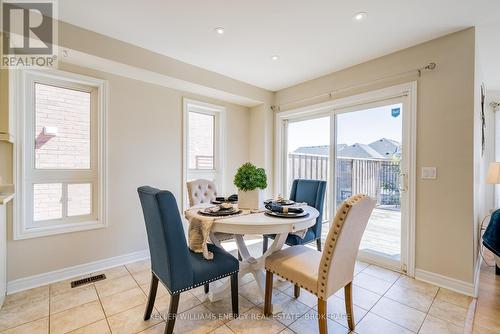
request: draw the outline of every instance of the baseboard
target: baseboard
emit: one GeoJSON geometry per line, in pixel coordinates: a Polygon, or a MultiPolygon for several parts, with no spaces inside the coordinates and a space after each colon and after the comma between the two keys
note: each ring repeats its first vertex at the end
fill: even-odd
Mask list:
{"type": "Polygon", "coordinates": [[[475,288],[475,284],[463,281],[453,278],[439,274],[431,272],[416,268],[415,273],[415,279],[419,280],[441,287],[463,294],[474,297],[476,296],[475,288]]]}
{"type": "Polygon", "coordinates": [[[17,292],[37,287],[75,277],[81,276],[100,271],[129,263],[142,260],[149,258],[149,250],[144,250],[105,259],[65,268],[14,280],[7,283],[7,294],[11,294],[17,292]]]}

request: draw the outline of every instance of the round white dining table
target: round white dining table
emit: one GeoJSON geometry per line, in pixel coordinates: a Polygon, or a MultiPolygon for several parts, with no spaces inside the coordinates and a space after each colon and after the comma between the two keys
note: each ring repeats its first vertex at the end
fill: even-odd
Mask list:
{"type": "MultiPolygon", "coordinates": [[[[299,218],[281,218],[268,216],[263,212],[242,215],[219,219],[215,220],[211,230],[210,237],[213,243],[217,246],[222,247],[217,232],[234,234],[239,252],[241,256],[239,274],[239,279],[248,274],[253,275],[257,283],[262,298],[264,298],[265,290],[265,261],[268,256],[279,250],[283,247],[290,232],[294,232],[309,228],[315,224],[319,213],[315,208],[308,206],[302,207],[309,215],[299,218]],[[269,234],[277,234],[273,242],[264,254],[256,258],[251,256],[244,239],[245,235],[254,234],[260,235],[269,234]]],[[[209,299],[213,302],[222,299],[227,293],[230,285],[229,280],[220,287],[210,287],[209,299]]]]}

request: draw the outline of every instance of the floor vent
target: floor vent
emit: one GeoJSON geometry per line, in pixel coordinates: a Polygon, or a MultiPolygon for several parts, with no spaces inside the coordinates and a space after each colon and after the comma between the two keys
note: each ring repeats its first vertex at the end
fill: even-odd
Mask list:
{"type": "Polygon", "coordinates": [[[106,277],[104,274],[100,274],[98,275],[97,275],[89,277],[74,281],[71,282],[71,288],[73,288],[81,286],[87,284],[92,283],[106,279],[106,277]]]}

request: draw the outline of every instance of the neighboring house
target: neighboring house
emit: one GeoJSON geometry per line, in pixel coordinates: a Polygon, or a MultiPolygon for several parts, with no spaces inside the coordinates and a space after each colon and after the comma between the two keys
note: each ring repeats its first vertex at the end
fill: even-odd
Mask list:
{"type": "Polygon", "coordinates": [[[401,146],[399,142],[390,139],[384,138],[382,138],[369,144],[370,147],[376,151],[381,155],[387,158],[391,158],[395,156],[398,157],[401,155],[401,146]]]}
{"type": "Polygon", "coordinates": [[[337,152],[338,157],[345,158],[371,159],[376,160],[382,160],[386,158],[380,154],[368,145],[359,143],[355,143],[355,144],[345,147],[337,152]]]}
{"type": "MultiPolygon", "coordinates": [[[[322,145],[318,146],[306,146],[297,148],[293,153],[312,155],[327,156],[329,155],[329,145],[322,145]]],[[[339,151],[348,146],[345,144],[341,144],[337,145],[337,151],[339,151]]]]}
{"type": "MultiPolygon", "coordinates": [[[[388,160],[401,155],[401,147],[399,142],[386,138],[382,138],[369,144],[356,143],[352,145],[340,144],[337,145],[337,153],[339,157],[346,158],[372,159],[377,160],[388,160]]],[[[321,145],[317,146],[305,146],[297,148],[293,153],[310,155],[327,156],[329,155],[329,145],[321,145]]]]}

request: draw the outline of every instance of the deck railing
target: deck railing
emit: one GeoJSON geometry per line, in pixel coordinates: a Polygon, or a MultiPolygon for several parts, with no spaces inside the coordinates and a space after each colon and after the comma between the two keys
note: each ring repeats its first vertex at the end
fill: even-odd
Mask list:
{"type": "MultiPolygon", "coordinates": [[[[336,203],[337,207],[344,200],[353,194],[359,193],[363,193],[376,198],[379,205],[400,206],[399,183],[400,166],[399,161],[349,158],[337,157],[336,174],[336,190],[337,198],[336,203]]],[[[328,156],[295,153],[288,154],[288,180],[289,190],[293,180],[298,178],[305,179],[309,179],[328,180],[328,174],[329,165],[328,156]]],[[[327,211],[331,209],[326,204],[327,211]]],[[[328,205],[329,200],[325,201],[328,205]]]]}

